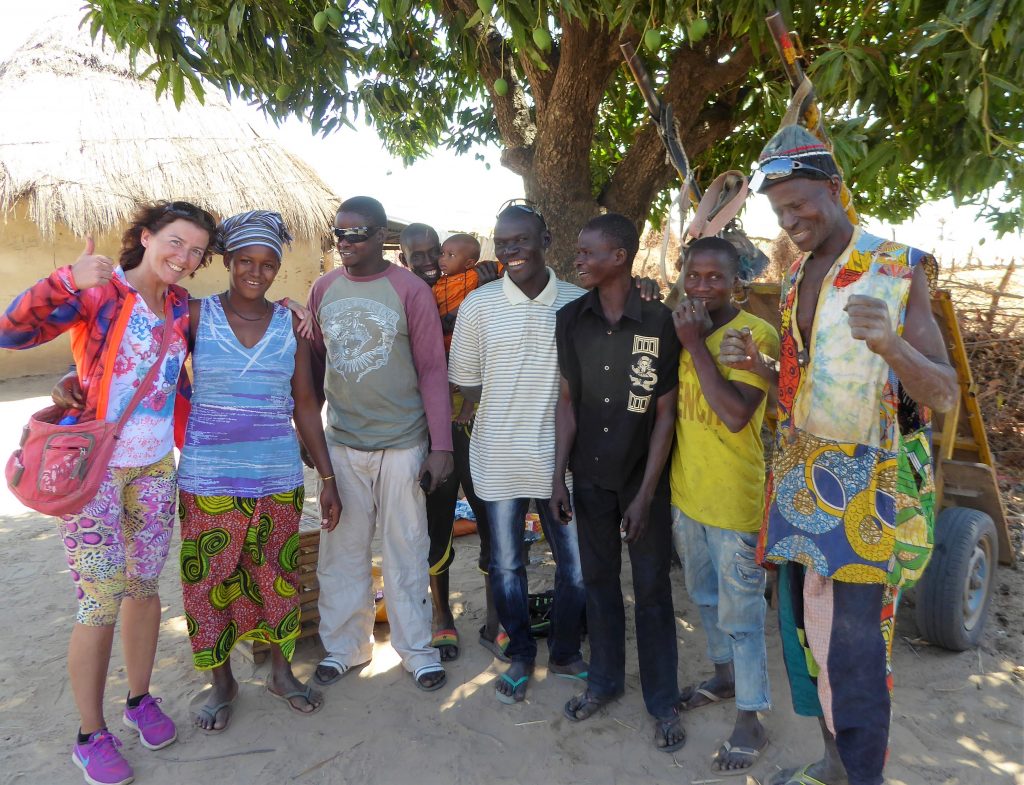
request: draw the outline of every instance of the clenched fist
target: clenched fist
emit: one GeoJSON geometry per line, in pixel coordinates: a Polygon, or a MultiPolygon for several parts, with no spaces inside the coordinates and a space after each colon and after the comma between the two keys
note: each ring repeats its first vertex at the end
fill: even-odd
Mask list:
{"type": "Polygon", "coordinates": [[[725,331],[719,350],[719,362],[724,365],[737,370],[754,371],[762,359],[749,327],[744,327],[740,330],[731,327],[725,331]]]}
{"type": "Polygon", "coordinates": [[[893,327],[887,304],[883,300],[865,295],[851,295],[845,307],[852,338],[864,341],[872,352],[881,355],[886,355],[898,337],[893,327]]]}
{"type": "Polygon", "coordinates": [[[672,312],[673,322],[677,336],[682,346],[689,351],[701,343],[711,331],[713,324],[703,301],[684,297],[672,312]]]}

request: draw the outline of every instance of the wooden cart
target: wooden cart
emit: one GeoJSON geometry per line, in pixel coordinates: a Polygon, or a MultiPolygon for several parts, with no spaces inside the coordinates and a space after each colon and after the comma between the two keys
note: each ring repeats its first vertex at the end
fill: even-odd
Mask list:
{"type": "MultiPolygon", "coordinates": [[[[1009,566],[1016,558],[1010,541],[1005,508],[999,490],[993,459],[976,397],[976,390],[957,317],[948,292],[939,289],[932,299],[932,309],[944,337],[951,363],[957,372],[961,392],[959,405],[947,414],[936,414],[933,421],[936,494],[935,546],[931,561],[914,591],[918,626],[922,636],[934,643],[957,652],[976,646],[982,637],[995,582],[996,562],[1009,566]]],[[[779,284],[752,284],[748,289],[749,297],[745,308],[779,328],[779,284]]]]}

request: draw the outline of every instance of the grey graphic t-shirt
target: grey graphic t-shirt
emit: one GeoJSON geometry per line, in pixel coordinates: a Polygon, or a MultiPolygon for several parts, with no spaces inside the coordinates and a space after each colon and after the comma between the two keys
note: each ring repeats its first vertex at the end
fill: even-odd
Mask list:
{"type": "Polygon", "coordinates": [[[440,322],[432,293],[427,285],[405,269],[393,265],[376,276],[349,277],[343,269],[333,270],[314,283],[309,303],[319,325],[322,341],[314,341],[313,351],[325,359],[324,390],[328,405],[327,440],[364,450],[414,446],[430,434],[433,449],[451,450],[450,413],[445,357],[440,322]]]}

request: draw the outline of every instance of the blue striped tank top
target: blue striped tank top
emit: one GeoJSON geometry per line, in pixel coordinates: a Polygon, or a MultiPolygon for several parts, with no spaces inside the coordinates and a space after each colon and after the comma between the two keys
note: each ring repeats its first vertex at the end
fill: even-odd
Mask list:
{"type": "Polygon", "coordinates": [[[246,348],[238,341],[227,320],[218,295],[203,299],[193,358],[194,393],[179,469],[179,488],[197,495],[226,495],[256,498],[293,489],[304,483],[297,439],[292,425],[293,403],[291,383],[295,365],[296,344],[290,311],[277,303],[265,334],[253,348],[246,348]]]}

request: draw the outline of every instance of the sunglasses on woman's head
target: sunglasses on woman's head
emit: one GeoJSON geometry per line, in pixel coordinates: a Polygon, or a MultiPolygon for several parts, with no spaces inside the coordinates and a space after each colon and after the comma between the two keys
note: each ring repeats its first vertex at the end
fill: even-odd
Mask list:
{"type": "Polygon", "coordinates": [[[358,244],[366,241],[381,227],[362,226],[364,227],[352,227],[345,229],[334,228],[333,232],[338,242],[345,241],[351,244],[358,244]]]}
{"type": "Polygon", "coordinates": [[[165,204],[163,211],[164,214],[170,213],[194,222],[204,222],[216,225],[215,220],[211,214],[191,203],[184,201],[175,201],[165,204]]]}

